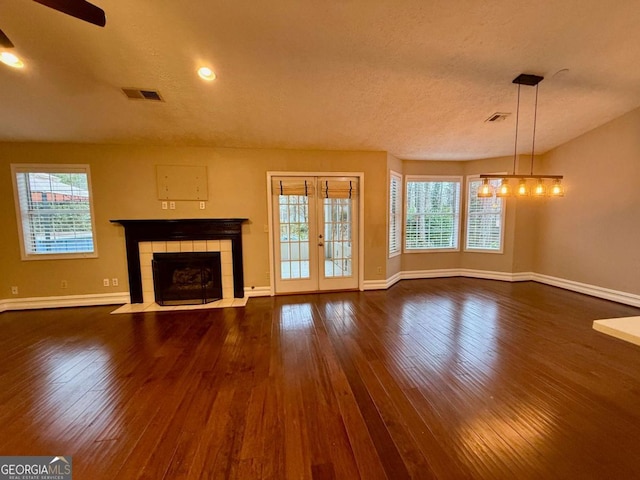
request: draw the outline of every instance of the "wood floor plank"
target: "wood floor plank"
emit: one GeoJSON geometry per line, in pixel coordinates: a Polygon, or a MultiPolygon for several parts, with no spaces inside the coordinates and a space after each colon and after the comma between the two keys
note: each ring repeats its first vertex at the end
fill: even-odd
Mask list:
{"type": "Polygon", "coordinates": [[[244,308],[109,316],[112,306],[1,313],[0,324],[0,455],[73,455],[74,479],[299,479],[441,479],[640,478],[640,408],[640,348],[592,330],[593,319],[640,315],[639,309],[531,282],[510,283],[460,278],[401,281],[389,290],[252,298],[244,308]]]}

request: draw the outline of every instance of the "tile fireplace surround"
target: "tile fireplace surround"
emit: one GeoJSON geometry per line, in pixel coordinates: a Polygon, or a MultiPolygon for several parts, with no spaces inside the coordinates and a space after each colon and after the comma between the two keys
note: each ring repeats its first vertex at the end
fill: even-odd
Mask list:
{"type": "Polygon", "coordinates": [[[113,314],[162,311],[193,310],[229,307],[241,307],[246,305],[247,298],[234,298],[233,277],[233,266],[230,240],[183,240],[179,241],[167,241],[139,242],[139,257],[141,268],[143,295],[143,303],[126,304],[112,312],[113,314]],[[152,266],[153,253],[179,253],[181,252],[220,252],[223,294],[222,298],[213,302],[200,304],[165,306],[158,305],[155,301],[155,296],[152,266]]]}
{"type": "Polygon", "coordinates": [[[153,257],[155,253],[180,253],[203,252],[220,252],[220,257],[223,293],[222,299],[234,299],[233,280],[233,267],[231,251],[231,240],[182,240],[180,241],[140,242],[139,244],[143,294],[143,303],[155,302],[155,293],[153,277],[152,264],[153,257]]]}
{"type": "Polygon", "coordinates": [[[237,298],[244,298],[244,286],[241,226],[248,219],[236,218],[228,219],[179,219],[163,220],[159,219],[137,220],[111,220],[111,222],[123,225],[125,229],[125,235],[131,304],[149,302],[148,280],[143,278],[143,268],[147,277],[145,265],[147,257],[151,258],[153,251],[169,251],[177,249],[187,251],[213,251],[230,252],[222,255],[223,271],[223,297],[229,296],[237,298]],[[145,294],[143,283],[147,290],[145,294]],[[197,250],[203,248],[207,250],[197,250]]]}

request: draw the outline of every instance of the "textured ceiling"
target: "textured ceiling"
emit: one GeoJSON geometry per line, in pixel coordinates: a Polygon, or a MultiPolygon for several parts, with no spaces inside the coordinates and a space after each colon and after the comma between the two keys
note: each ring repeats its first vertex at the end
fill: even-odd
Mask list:
{"type": "MultiPolygon", "coordinates": [[[[474,159],[513,154],[514,114],[504,122],[484,123],[494,111],[515,113],[517,87],[510,81],[522,72],[545,76],[539,91],[536,151],[541,153],[640,106],[640,7],[637,1],[566,0],[518,1],[335,0],[329,1],[94,0],[107,13],[107,27],[99,28],[27,0],[0,1],[0,28],[9,36],[28,66],[21,71],[0,67],[0,141],[34,141],[357,150],[383,150],[405,159],[474,159]],[[120,91],[123,86],[158,90],[166,102],[131,101],[120,91]],[[211,66],[219,77],[212,83],[204,83],[194,72],[201,63],[211,66]]],[[[522,87],[519,150],[524,153],[531,150],[534,87],[522,87]]]]}

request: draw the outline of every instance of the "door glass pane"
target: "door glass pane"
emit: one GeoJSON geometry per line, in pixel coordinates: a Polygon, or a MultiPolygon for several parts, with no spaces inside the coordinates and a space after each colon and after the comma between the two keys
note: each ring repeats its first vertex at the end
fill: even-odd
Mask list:
{"type": "Polygon", "coordinates": [[[281,257],[281,279],[298,279],[309,278],[309,219],[308,215],[309,211],[308,197],[300,195],[279,195],[279,214],[281,257]]]}
{"type": "Polygon", "coordinates": [[[324,267],[325,277],[352,277],[352,272],[351,213],[352,203],[351,199],[345,198],[324,198],[324,267]]]}

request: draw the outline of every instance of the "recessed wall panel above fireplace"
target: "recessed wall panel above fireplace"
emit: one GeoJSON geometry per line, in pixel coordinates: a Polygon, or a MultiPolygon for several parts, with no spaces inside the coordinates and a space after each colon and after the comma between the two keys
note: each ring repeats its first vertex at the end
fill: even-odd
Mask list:
{"type": "Polygon", "coordinates": [[[208,189],[207,166],[162,165],[156,166],[157,178],[157,188],[158,198],[162,200],[208,200],[208,189]]]}

